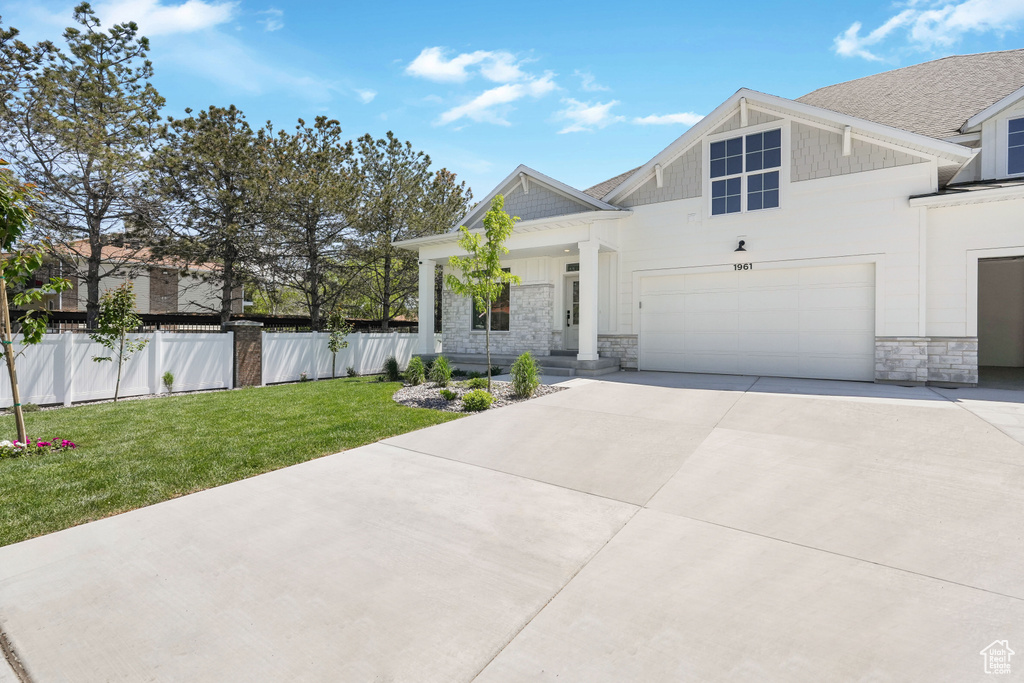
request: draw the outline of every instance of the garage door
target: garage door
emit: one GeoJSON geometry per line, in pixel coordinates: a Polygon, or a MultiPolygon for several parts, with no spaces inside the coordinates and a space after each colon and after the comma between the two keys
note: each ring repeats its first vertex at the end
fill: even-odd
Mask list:
{"type": "Polygon", "coordinates": [[[874,379],[874,265],[868,264],[820,267],[763,269],[680,275],[641,277],[640,282],[641,298],[640,369],[655,370],[863,380],[874,379]]]}

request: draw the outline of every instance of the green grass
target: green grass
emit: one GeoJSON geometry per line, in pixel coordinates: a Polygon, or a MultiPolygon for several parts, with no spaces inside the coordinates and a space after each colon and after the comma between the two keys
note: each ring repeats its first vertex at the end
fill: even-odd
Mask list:
{"type": "MultiPolygon", "coordinates": [[[[372,378],[353,378],[134,401],[89,405],[32,413],[25,416],[29,438],[68,438],[80,446],[72,452],[0,460],[0,546],[230,482],[460,417],[454,413],[411,408],[395,404],[390,397],[401,385],[377,382],[372,378]]],[[[0,417],[0,439],[16,437],[13,415],[0,417]]]]}

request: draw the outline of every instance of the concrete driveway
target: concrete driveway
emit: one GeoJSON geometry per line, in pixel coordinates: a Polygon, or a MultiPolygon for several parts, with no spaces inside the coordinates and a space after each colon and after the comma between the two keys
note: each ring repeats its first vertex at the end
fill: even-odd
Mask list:
{"type": "MultiPolygon", "coordinates": [[[[32,681],[653,681],[987,681],[981,649],[1000,639],[1020,653],[1002,680],[1024,679],[1024,392],[944,391],[853,383],[651,373],[623,373],[598,380],[571,380],[571,390],[443,425],[0,549],[0,629],[32,681]]],[[[0,667],[0,682],[18,679],[0,667]]]]}

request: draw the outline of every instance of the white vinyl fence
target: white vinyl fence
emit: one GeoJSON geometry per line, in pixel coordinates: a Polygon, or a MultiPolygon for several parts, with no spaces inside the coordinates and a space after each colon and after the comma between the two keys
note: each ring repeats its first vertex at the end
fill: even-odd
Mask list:
{"type": "MultiPolygon", "coordinates": [[[[16,362],[22,403],[51,404],[113,398],[117,372],[116,361],[96,362],[93,357],[112,356],[108,349],[90,339],[88,335],[68,333],[47,334],[41,343],[27,348],[16,362]]],[[[186,391],[230,387],[232,383],[233,346],[231,334],[154,332],[130,337],[150,339],[146,348],[134,354],[123,368],[120,395],[128,396],[163,393],[162,376],[167,370],[174,374],[174,391],[186,391]]],[[[0,364],[0,407],[10,407],[13,403],[9,379],[5,365],[0,364]]],[[[23,347],[15,337],[14,349],[19,352],[23,347]]]]}
{"type": "MultiPolygon", "coordinates": [[[[331,378],[331,354],[327,345],[328,333],[263,333],[262,345],[263,384],[297,381],[304,372],[311,379],[331,378]]],[[[348,367],[352,367],[360,375],[378,373],[382,371],[386,358],[394,354],[403,369],[415,352],[418,338],[417,334],[399,333],[354,333],[347,336],[348,347],[338,352],[336,362],[336,375],[344,378],[348,367]]],[[[435,348],[439,353],[440,345],[440,335],[436,335],[435,348]]]]}
{"type": "MultiPolygon", "coordinates": [[[[154,332],[130,337],[150,339],[149,344],[126,363],[123,371],[120,396],[130,396],[165,393],[161,377],[167,370],[174,374],[174,392],[233,387],[233,334],[154,332]]],[[[92,357],[113,355],[84,334],[66,333],[45,335],[41,343],[27,348],[16,362],[22,403],[53,404],[108,399],[114,396],[117,368],[115,361],[95,362],[92,357]]],[[[297,381],[304,372],[311,379],[331,378],[331,355],[327,347],[327,333],[264,333],[262,337],[262,384],[297,381]]],[[[404,369],[416,349],[417,334],[354,333],[347,336],[349,347],[337,353],[337,375],[342,378],[350,365],[360,375],[380,372],[387,357],[394,354],[404,369]]],[[[5,364],[0,361],[0,407],[9,407],[14,403],[5,364]]],[[[24,348],[15,337],[14,347],[17,352],[24,348]]],[[[434,345],[440,350],[440,334],[434,345]]]]}

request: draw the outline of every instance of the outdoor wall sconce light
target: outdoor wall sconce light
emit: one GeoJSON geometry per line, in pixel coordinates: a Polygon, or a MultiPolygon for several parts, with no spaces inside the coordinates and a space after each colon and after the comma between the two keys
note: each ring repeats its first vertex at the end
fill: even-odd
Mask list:
{"type": "Polygon", "coordinates": [[[744,252],[746,251],[745,246],[745,240],[740,239],[742,240],[739,240],[738,247],[734,250],[737,252],[744,252]]]}

